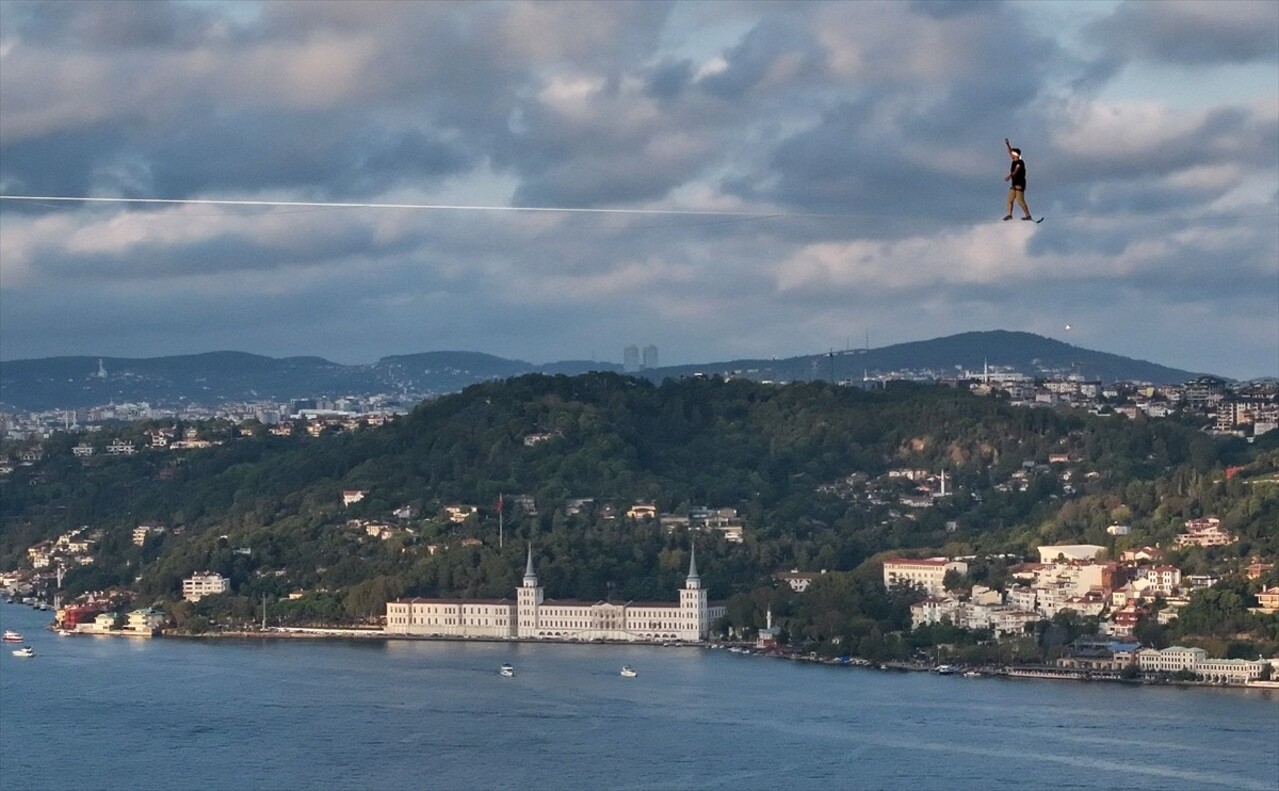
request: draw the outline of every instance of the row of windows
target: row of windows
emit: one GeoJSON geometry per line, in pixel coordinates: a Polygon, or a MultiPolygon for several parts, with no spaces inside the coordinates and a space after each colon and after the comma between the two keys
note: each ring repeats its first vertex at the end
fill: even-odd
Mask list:
{"type": "Polygon", "coordinates": [[[549,618],[541,618],[540,626],[548,628],[575,628],[577,630],[614,631],[624,627],[631,631],[637,628],[688,628],[682,623],[675,623],[656,621],[652,621],[637,623],[630,620],[626,623],[614,622],[576,621],[563,621],[563,619],[549,618]]]}
{"type": "MultiPolygon", "coordinates": [[[[599,614],[592,613],[587,621],[578,620],[573,622],[584,626],[592,623],[610,625],[626,622],[660,619],[672,619],[680,621],[692,621],[707,618],[707,610],[700,608],[693,610],[685,608],[664,608],[660,610],[647,609],[620,611],[615,613],[599,614]]],[[[445,618],[445,623],[458,623],[457,607],[450,607],[443,611],[449,614],[440,616],[441,610],[435,610],[434,614],[426,615],[409,606],[392,606],[388,607],[388,621],[395,623],[405,623],[404,617],[411,618],[413,623],[428,623],[427,618],[431,618],[430,623],[440,623],[439,617],[445,618]]],[[[530,619],[536,615],[542,618],[572,618],[581,619],[583,615],[581,608],[571,607],[562,608],[548,607],[520,608],[519,615],[521,619],[530,619]]],[[[460,617],[466,619],[478,618],[482,615],[496,615],[505,622],[511,610],[497,607],[491,609],[486,607],[481,611],[464,612],[460,617]]],[[[466,620],[467,624],[478,621],[466,620]]]]}

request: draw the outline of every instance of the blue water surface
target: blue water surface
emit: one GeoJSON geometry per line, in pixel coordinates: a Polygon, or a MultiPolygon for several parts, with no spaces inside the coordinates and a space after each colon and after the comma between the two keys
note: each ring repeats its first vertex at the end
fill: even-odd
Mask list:
{"type": "Polygon", "coordinates": [[[0,626],[22,631],[39,654],[32,660],[0,655],[0,789],[1152,789],[1279,789],[1279,694],[1255,691],[957,677],[819,666],[691,648],[395,641],[175,639],[59,636],[45,630],[50,615],[15,605],[0,605],[0,626]],[[503,661],[515,665],[516,678],[498,676],[503,661]],[[618,676],[623,663],[637,667],[637,679],[618,676]]]}

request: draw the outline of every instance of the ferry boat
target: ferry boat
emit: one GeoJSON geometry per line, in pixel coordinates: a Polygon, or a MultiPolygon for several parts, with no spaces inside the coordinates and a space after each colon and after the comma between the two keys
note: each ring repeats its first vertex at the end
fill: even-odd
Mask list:
{"type": "Polygon", "coordinates": [[[23,636],[18,632],[11,630],[5,630],[3,634],[3,642],[8,643],[22,643],[24,640],[23,636]]]}
{"type": "Polygon", "coordinates": [[[638,673],[632,666],[628,665],[624,665],[621,669],[620,674],[623,677],[632,678],[637,677],[638,673]]]}
{"type": "Polygon", "coordinates": [[[12,654],[17,657],[35,657],[35,650],[30,646],[24,646],[14,650],[13,649],[12,654]]]}
{"type": "Polygon", "coordinates": [[[506,677],[514,677],[515,673],[514,666],[508,663],[505,663],[500,666],[499,671],[500,675],[506,677]]]}

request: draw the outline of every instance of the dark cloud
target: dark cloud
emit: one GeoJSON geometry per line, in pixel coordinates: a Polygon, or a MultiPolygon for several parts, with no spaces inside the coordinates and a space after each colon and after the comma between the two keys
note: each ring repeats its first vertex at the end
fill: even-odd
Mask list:
{"type": "MultiPolygon", "coordinates": [[[[992,178],[962,176],[944,171],[941,154],[912,158],[906,148],[912,143],[928,143],[887,131],[873,122],[878,110],[873,100],[837,107],[812,128],[792,136],[775,147],[766,171],[755,174],[752,181],[741,179],[725,184],[726,189],[745,198],[775,202],[809,212],[829,212],[885,218],[907,215],[918,221],[969,216],[983,200],[993,205],[1004,166],[999,149],[991,147],[992,178]]],[[[914,233],[918,228],[897,228],[897,233],[914,233]]]]}
{"type": "Polygon", "coordinates": [[[1219,0],[1209,3],[1178,0],[1166,2],[1126,2],[1109,17],[1092,22],[1087,31],[1092,40],[1128,57],[1168,63],[1190,65],[1227,63],[1234,64],[1273,59],[1279,52],[1279,3],[1247,0],[1219,0]]]}
{"type": "Polygon", "coordinates": [[[693,76],[692,62],[687,59],[673,62],[665,62],[654,68],[648,76],[646,95],[663,100],[669,100],[677,98],[689,87],[693,76]]]}
{"type": "Polygon", "coordinates": [[[337,200],[358,199],[401,184],[417,184],[471,169],[476,159],[458,143],[446,141],[430,130],[381,128],[360,119],[317,112],[298,112],[290,114],[221,115],[207,125],[189,126],[154,142],[154,148],[139,155],[154,164],[154,194],[187,196],[200,193],[283,188],[303,188],[316,195],[337,200]]]}
{"type": "Polygon", "coordinates": [[[27,2],[23,0],[5,0],[5,28],[32,43],[61,45],[73,44],[79,49],[93,51],[125,51],[135,49],[180,48],[197,44],[216,22],[213,10],[205,11],[194,5],[155,2],[151,0],[95,0],[91,2],[27,2]]]}
{"type": "Polygon", "coordinates": [[[991,0],[987,2],[974,3],[969,0],[910,0],[909,6],[912,12],[940,20],[951,19],[962,16],[979,15],[993,15],[998,12],[999,0],[991,0]]]}
{"type": "Polygon", "coordinates": [[[779,15],[764,20],[747,34],[739,45],[731,48],[724,54],[725,69],[698,80],[698,87],[710,94],[724,100],[738,100],[765,80],[782,59],[791,58],[795,60],[794,71],[811,73],[820,59],[820,53],[809,31],[800,28],[795,20],[788,15],[779,15]]]}
{"type": "MultiPolygon", "coordinates": [[[[95,191],[94,175],[103,153],[118,150],[128,131],[121,124],[105,123],[93,127],[60,130],[5,146],[0,140],[0,184],[4,184],[8,193],[49,196],[70,195],[87,195],[95,191]]],[[[5,212],[44,211],[47,206],[8,204],[2,207],[5,212]]]]}

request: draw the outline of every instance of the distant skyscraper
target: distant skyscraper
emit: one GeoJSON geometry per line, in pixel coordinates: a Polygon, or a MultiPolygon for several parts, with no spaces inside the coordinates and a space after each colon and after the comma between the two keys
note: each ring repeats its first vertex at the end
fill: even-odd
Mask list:
{"type": "Polygon", "coordinates": [[[642,367],[645,369],[653,369],[658,367],[658,350],[655,345],[649,344],[643,350],[643,358],[642,367]]]}
{"type": "Polygon", "coordinates": [[[624,372],[637,372],[640,368],[640,355],[639,348],[633,344],[625,347],[624,352],[624,372]]]}

